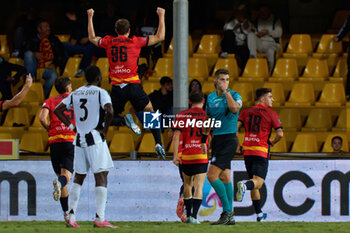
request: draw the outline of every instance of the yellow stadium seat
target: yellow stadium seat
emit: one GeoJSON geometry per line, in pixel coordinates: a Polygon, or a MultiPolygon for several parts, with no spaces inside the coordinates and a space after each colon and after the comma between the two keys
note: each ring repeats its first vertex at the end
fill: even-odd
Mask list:
{"type": "Polygon", "coordinates": [[[12,127],[6,126],[0,126],[0,133],[10,133],[12,135],[12,139],[21,139],[22,135],[24,134],[25,130],[26,127],[22,126],[23,127],[14,127],[10,126],[12,127]]]}
{"type": "Polygon", "coordinates": [[[239,71],[240,72],[238,67],[237,62],[235,58],[219,58],[216,63],[213,71],[212,76],[214,76],[216,71],[219,69],[226,69],[230,72],[229,73],[230,78],[237,79],[239,75],[239,71]]]}
{"type": "Polygon", "coordinates": [[[345,94],[345,90],[343,84],[344,83],[333,82],[335,83],[326,83],[323,88],[319,101],[314,105],[322,107],[329,107],[327,106],[334,107],[338,107],[344,105],[345,105],[346,101],[345,94]]]}
{"type": "Polygon", "coordinates": [[[309,133],[298,133],[296,137],[292,146],[291,152],[296,152],[311,153],[315,153],[319,151],[318,148],[316,135],[309,133]]]}
{"type": "Polygon", "coordinates": [[[204,83],[203,81],[202,87],[202,91],[203,93],[208,95],[216,90],[216,89],[213,82],[209,81],[205,81],[204,83]]]}
{"type": "Polygon", "coordinates": [[[329,73],[328,64],[326,59],[324,59],[310,58],[307,63],[305,70],[302,77],[299,78],[300,81],[324,81],[327,77],[328,79],[329,73]]]}
{"type": "Polygon", "coordinates": [[[247,63],[243,72],[242,77],[239,77],[239,81],[263,81],[268,78],[269,74],[268,66],[267,61],[265,58],[250,58],[247,63]]]}
{"type": "Polygon", "coordinates": [[[198,49],[197,49],[196,53],[207,54],[217,54],[219,53],[221,49],[220,44],[221,40],[221,36],[216,34],[207,34],[203,35],[199,43],[198,49]]]}
{"type": "Polygon", "coordinates": [[[69,42],[70,38],[70,34],[57,34],[54,36],[58,37],[58,39],[62,42],[69,42]]]}
{"type": "Polygon", "coordinates": [[[39,133],[35,133],[28,132],[24,133],[20,141],[20,145],[19,146],[20,150],[32,152],[42,153],[45,152],[45,146],[43,142],[42,135],[39,133]]]}
{"type": "Polygon", "coordinates": [[[200,58],[189,58],[188,67],[188,74],[189,78],[203,79],[207,79],[209,75],[207,62],[206,59],[200,58]]]}
{"type": "Polygon", "coordinates": [[[74,77],[77,72],[79,68],[80,63],[82,58],[80,57],[69,57],[63,73],[63,76],[72,77],[74,77]]]}
{"type": "Polygon", "coordinates": [[[315,100],[315,95],[313,85],[310,83],[295,83],[291,91],[290,96],[287,102],[285,102],[285,106],[288,107],[308,107],[314,104],[315,100]]]}
{"type": "Polygon", "coordinates": [[[266,82],[263,87],[266,88],[270,88],[272,91],[272,95],[274,100],[273,105],[274,107],[278,107],[282,105],[284,105],[285,101],[285,97],[283,85],[280,83],[276,83],[266,82]]]}
{"type": "Polygon", "coordinates": [[[53,86],[50,92],[49,97],[50,98],[54,97],[60,94],[58,92],[55,87],[56,86],[53,86]]]}
{"type": "Polygon", "coordinates": [[[293,58],[281,58],[277,60],[271,79],[270,77],[269,80],[270,81],[293,81],[297,79],[299,75],[299,73],[297,63],[295,59],[293,58]]]}
{"type": "Polygon", "coordinates": [[[75,77],[71,79],[71,81],[72,89],[75,90],[82,86],[86,85],[87,83],[85,77],[82,77],[76,78],[75,77]]]}
{"type": "Polygon", "coordinates": [[[304,127],[303,126],[302,131],[327,131],[331,129],[332,125],[331,115],[328,109],[321,109],[315,108],[317,109],[312,109],[309,114],[304,127]]]}
{"type": "Polygon", "coordinates": [[[286,53],[283,54],[284,57],[306,57],[311,55],[313,50],[311,40],[311,36],[308,34],[293,34],[290,39],[288,44],[286,53]]]}
{"type": "MultiPolygon", "coordinates": [[[[36,127],[42,127],[41,122],[40,124],[39,116],[42,109],[40,107],[37,111],[37,113],[35,115],[34,120],[31,126],[36,127]]],[[[48,119],[49,121],[49,117],[48,115],[48,119]]]]}
{"type": "Polygon", "coordinates": [[[46,129],[41,126],[37,127],[33,126],[31,126],[27,128],[29,129],[24,132],[37,133],[41,134],[42,138],[42,140],[45,148],[45,145],[48,145],[48,133],[46,129]]]}
{"type": "Polygon", "coordinates": [[[148,67],[148,63],[147,58],[143,57],[139,57],[138,61],[138,65],[145,64],[146,64],[147,68],[148,67]]]}
{"type": "MultiPolygon", "coordinates": [[[[188,40],[188,52],[190,58],[193,54],[193,44],[191,35],[189,35],[188,40]]],[[[173,49],[174,51],[173,43],[173,39],[172,39],[167,51],[164,55],[166,57],[172,57],[173,55],[173,49]]]]}
{"type": "MultiPolygon", "coordinates": [[[[282,137],[280,141],[275,144],[274,146],[270,146],[270,152],[288,152],[287,144],[286,139],[285,137],[282,137]]],[[[270,138],[273,139],[275,137],[275,133],[272,133],[270,138]]]]}
{"type": "Polygon", "coordinates": [[[29,126],[29,117],[27,109],[22,107],[14,107],[16,108],[11,108],[9,109],[4,122],[3,125],[4,126],[14,126],[14,124],[21,125],[27,127],[29,126]]]}
{"type": "Polygon", "coordinates": [[[326,53],[327,55],[334,53],[338,55],[340,55],[343,51],[342,43],[340,42],[335,42],[333,39],[335,35],[336,34],[323,34],[317,47],[316,54],[323,54],[324,57],[326,53]]]}
{"type": "Polygon", "coordinates": [[[339,59],[336,66],[332,77],[329,78],[331,82],[332,81],[342,81],[346,80],[348,70],[347,63],[347,58],[343,57],[339,59]]]}
{"type": "Polygon", "coordinates": [[[234,82],[234,84],[232,86],[232,90],[237,92],[241,95],[243,103],[243,106],[252,106],[254,103],[254,88],[252,83],[248,82],[249,83],[241,82],[234,82]]]}
{"type": "Polygon", "coordinates": [[[7,39],[7,35],[0,35],[0,46],[1,44],[0,51],[0,56],[4,57],[5,61],[6,60],[8,59],[10,55],[7,39]]]}
{"type": "Polygon", "coordinates": [[[111,153],[130,153],[131,151],[135,151],[135,148],[133,136],[129,133],[121,133],[117,132],[113,135],[109,148],[111,153]]]}
{"type": "Polygon", "coordinates": [[[281,121],[283,125],[283,128],[287,131],[299,131],[301,128],[302,124],[301,117],[300,113],[298,109],[293,109],[285,108],[280,110],[279,115],[281,121]]]}
{"type": "Polygon", "coordinates": [[[0,139],[12,139],[12,135],[9,133],[0,133],[0,139]]]}
{"type": "Polygon", "coordinates": [[[10,63],[19,65],[24,66],[24,60],[20,58],[9,58],[8,62],[10,63]]]}
{"type": "Polygon", "coordinates": [[[159,89],[160,87],[161,89],[161,86],[159,82],[160,81],[145,81],[142,86],[143,86],[143,88],[146,94],[148,95],[154,91],[159,89]]]}
{"type": "Polygon", "coordinates": [[[100,68],[102,75],[103,79],[108,79],[109,75],[109,63],[108,58],[104,57],[102,57],[98,59],[96,63],[96,66],[100,68]]]}
{"type": "MultiPolygon", "coordinates": [[[[155,153],[155,141],[152,134],[150,133],[144,133],[143,138],[142,136],[141,142],[138,149],[138,153],[155,153]]],[[[164,141],[163,139],[162,141],[164,141]]]]}
{"type": "Polygon", "coordinates": [[[40,105],[44,100],[44,93],[42,84],[40,82],[37,82],[33,83],[29,91],[25,97],[24,98],[22,102],[22,103],[29,102],[38,102],[40,105]]]}
{"type": "Polygon", "coordinates": [[[346,113],[346,109],[345,108],[341,110],[339,115],[336,121],[335,127],[332,128],[332,131],[346,131],[346,117],[347,117],[346,113]]]}
{"type": "Polygon", "coordinates": [[[349,152],[348,139],[348,138],[347,134],[343,133],[329,133],[325,141],[321,152],[333,152],[332,143],[332,138],[336,136],[338,136],[342,138],[343,140],[341,151],[342,150],[345,152],[349,152]]]}
{"type": "Polygon", "coordinates": [[[171,58],[159,58],[157,61],[157,62],[154,69],[154,74],[151,76],[159,78],[165,76],[173,77],[173,59],[171,58]]]}

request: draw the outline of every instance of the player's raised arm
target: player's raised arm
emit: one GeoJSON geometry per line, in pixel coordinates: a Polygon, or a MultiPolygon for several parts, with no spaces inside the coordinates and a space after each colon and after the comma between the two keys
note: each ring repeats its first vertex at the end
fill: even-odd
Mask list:
{"type": "Polygon", "coordinates": [[[157,9],[157,13],[159,17],[159,23],[157,31],[158,32],[154,35],[150,35],[149,37],[148,46],[150,46],[158,43],[164,40],[165,36],[165,9],[158,7],[157,9]]]}
{"type": "Polygon", "coordinates": [[[93,9],[89,9],[88,11],[87,9],[88,21],[88,37],[90,42],[97,46],[98,46],[98,43],[101,38],[102,37],[96,37],[95,34],[93,23],[93,19],[94,11],[93,9]]]}
{"type": "Polygon", "coordinates": [[[13,98],[9,100],[5,100],[2,106],[2,109],[3,111],[8,109],[14,107],[18,106],[23,100],[26,95],[29,91],[31,86],[32,86],[32,78],[31,74],[28,74],[26,77],[25,83],[21,91],[13,97],[13,98]]]}
{"type": "Polygon", "coordinates": [[[60,120],[69,128],[74,131],[75,131],[76,128],[75,127],[69,120],[65,114],[64,115],[64,111],[68,110],[67,109],[67,108],[65,104],[61,102],[55,109],[54,112],[58,118],[60,120]]]}

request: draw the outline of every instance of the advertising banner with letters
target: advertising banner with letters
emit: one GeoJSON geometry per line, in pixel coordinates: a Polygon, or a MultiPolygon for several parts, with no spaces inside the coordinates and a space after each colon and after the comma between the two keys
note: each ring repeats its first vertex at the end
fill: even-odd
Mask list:
{"type": "MultiPolygon", "coordinates": [[[[261,191],[262,210],[268,214],[267,221],[349,221],[349,196],[350,160],[271,160],[269,166],[269,170],[265,184],[261,191]]],[[[179,221],[175,212],[181,184],[178,169],[171,161],[114,161],[114,169],[110,171],[108,178],[108,199],[106,209],[106,218],[111,221],[179,221]]],[[[52,197],[52,182],[55,177],[50,161],[1,161],[0,166],[0,221],[63,220],[62,211],[59,202],[54,201],[52,197]]],[[[77,213],[77,221],[92,221],[95,215],[94,178],[90,173],[86,179],[81,192],[77,213]]],[[[213,221],[218,219],[222,210],[221,203],[210,184],[206,179],[203,190],[203,200],[198,217],[200,221],[206,220],[213,221]]],[[[234,201],[233,205],[236,216],[236,221],[256,221],[256,216],[254,212],[248,190],[242,203],[234,201]]],[[[232,177],[235,184],[239,181],[247,179],[243,160],[233,160],[232,165],[232,177]]],[[[234,184],[234,193],[238,190],[234,184]]]]}

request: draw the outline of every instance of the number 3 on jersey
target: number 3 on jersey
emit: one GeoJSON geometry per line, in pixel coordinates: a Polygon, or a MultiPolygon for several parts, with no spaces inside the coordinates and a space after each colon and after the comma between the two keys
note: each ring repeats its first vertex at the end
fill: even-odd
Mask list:
{"type": "Polygon", "coordinates": [[[125,46],[116,47],[118,46],[112,46],[111,49],[112,61],[114,62],[118,62],[118,60],[121,62],[126,62],[127,60],[127,47],[125,46]]]}
{"type": "Polygon", "coordinates": [[[87,101],[87,99],[80,99],[81,104],[80,107],[80,108],[84,110],[84,117],[80,117],[80,121],[85,121],[87,119],[88,115],[88,110],[85,105],[86,105],[87,101]]]}

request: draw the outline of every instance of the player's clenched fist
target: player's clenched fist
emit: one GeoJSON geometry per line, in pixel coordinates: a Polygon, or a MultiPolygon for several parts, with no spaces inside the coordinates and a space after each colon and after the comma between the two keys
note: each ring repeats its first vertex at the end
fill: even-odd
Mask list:
{"type": "Polygon", "coordinates": [[[93,17],[94,14],[94,10],[92,8],[87,10],[88,17],[93,17]]]}
{"type": "Polygon", "coordinates": [[[165,9],[158,7],[156,12],[158,12],[156,13],[160,16],[164,16],[165,14],[165,9]]]}

